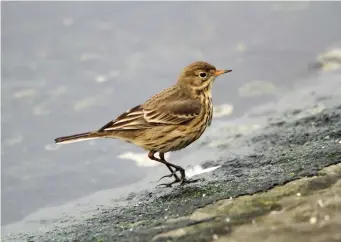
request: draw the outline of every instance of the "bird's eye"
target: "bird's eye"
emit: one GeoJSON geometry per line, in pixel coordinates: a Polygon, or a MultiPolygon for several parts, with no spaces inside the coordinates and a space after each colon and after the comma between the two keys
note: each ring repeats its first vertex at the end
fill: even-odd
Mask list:
{"type": "Polygon", "coordinates": [[[200,72],[202,73],[199,73],[199,76],[203,78],[204,78],[208,75],[204,72],[200,72]]]}

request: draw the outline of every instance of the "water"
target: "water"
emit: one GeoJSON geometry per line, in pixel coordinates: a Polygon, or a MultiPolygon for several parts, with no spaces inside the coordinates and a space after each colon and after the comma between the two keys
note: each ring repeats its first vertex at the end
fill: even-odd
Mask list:
{"type": "MultiPolygon", "coordinates": [[[[134,184],[135,191],[145,187],[138,181],[148,180],[148,176],[156,173],[162,176],[167,170],[162,167],[142,167],[129,160],[117,157],[124,152],[142,152],[140,148],[115,140],[98,140],[58,147],[53,145],[53,139],[60,136],[97,129],[122,112],[144,101],[156,92],[173,84],[182,68],[194,61],[205,60],[220,68],[233,69],[232,73],[218,79],[215,84],[213,95],[215,105],[227,103],[233,105],[233,113],[224,119],[232,119],[240,116],[253,107],[274,100],[284,92],[290,91],[303,80],[309,85],[309,77],[316,75],[316,71],[310,68],[320,53],[339,46],[341,38],[340,23],[341,4],[336,2],[263,2],[215,2],[166,2],[38,2],[2,2],[2,173],[2,225],[9,226],[42,209],[57,214],[51,207],[67,205],[70,212],[74,206],[72,201],[92,195],[96,192],[116,188],[121,189],[119,193],[110,196],[117,197],[130,191],[126,186],[134,184]]],[[[171,156],[172,162],[186,153],[195,151],[195,146],[171,156]]],[[[87,200],[91,205],[99,201],[97,200],[87,200]]]]}

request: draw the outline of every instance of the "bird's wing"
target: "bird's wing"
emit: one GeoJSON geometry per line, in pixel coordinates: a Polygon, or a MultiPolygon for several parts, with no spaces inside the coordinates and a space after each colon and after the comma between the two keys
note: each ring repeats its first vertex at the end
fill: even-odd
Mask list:
{"type": "Polygon", "coordinates": [[[99,132],[103,131],[122,130],[130,130],[148,128],[150,125],[145,121],[143,117],[144,113],[143,108],[141,105],[139,105],[127,111],[119,116],[115,119],[109,122],[97,131],[99,131],[99,132]]]}
{"type": "Polygon", "coordinates": [[[196,117],[200,113],[201,109],[201,105],[200,101],[196,100],[186,99],[188,100],[177,100],[169,102],[160,103],[156,108],[151,107],[151,108],[146,107],[144,110],[144,118],[148,123],[171,124],[179,124],[187,122],[192,119],[196,117]]]}
{"type": "Polygon", "coordinates": [[[156,125],[171,125],[184,123],[189,121],[196,117],[200,113],[201,109],[201,104],[198,100],[186,99],[181,100],[167,101],[166,100],[158,102],[149,103],[148,105],[141,105],[137,106],[121,115],[114,120],[108,123],[98,131],[124,130],[128,130],[145,129],[152,127],[156,125]]]}

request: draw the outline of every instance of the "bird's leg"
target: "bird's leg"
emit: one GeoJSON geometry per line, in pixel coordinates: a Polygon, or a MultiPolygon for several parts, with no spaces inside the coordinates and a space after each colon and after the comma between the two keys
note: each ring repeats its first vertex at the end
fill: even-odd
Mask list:
{"type": "Polygon", "coordinates": [[[160,157],[162,161],[168,164],[167,167],[169,167],[169,168],[172,172],[172,173],[176,179],[176,180],[181,181],[184,177],[185,179],[185,170],[181,167],[173,164],[166,161],[164,157],[164,153],[160,153],[160,157]],[[177,171],[180,171],[181,177],[182,178],[178,178],[178,176],[176,174],[177,171]],[[175,171],[172,171],[171,167],[175,168],[175,171]]]}
{"type": "MultiPolygon", "coordinates": [[[[171,167],[171,166],[166,164],[167,168],[171,171],[171,174],[167,175],[164,176],[159,179],[159,181],[166,177],[169,178],[173,176],[174,176],[174,177],[176,181],[180,181],[180,179],[177,175],[176,172],[178,171],[177,169],[173,171],[171,167]]],[[[165,162],[168,162],[165,160],[164,153],[160,152],[159,155],[161,160],[165,162]]]]}
{"type": "Polygon", "coordinates": [[[170,177],[174,176],[176,182],[180,182],[182,180],[176,175],[176,171],[179,170],[176,166],[170,163],[165,160],[164,155],[163,153],[160,153],[160,158],[158,158],[154,156],[155,152],[150,152],[149,151],[148,156],[151,160],[157,161],[166,165],[167,167],[171,172],[171,174],[169,175],[167,175],[161,178],[160,180],[165,177],[170,177]],[[177,170],[173,171],[173,169],[170,167],[173,167],[177,170]]]}
{"type": "Polygon", "coordinates": [[[160,154],[160,159],[154,156],[155,152],[149,152],[148,155],[148,157],[152,160],[160,162],[166,165],[172,173],[171,175],[174,175],[175,179],[173,182],[169,183],[160,184],[157,186],[161,186],[163,185],[167,187],[171,187],[173,185],[171,184],[179,183],[182,185],[190,183],[196,182],[200,179],[192,180],[187,180],[185,177],[185,170],[181,167],[168,162],[164,159],[164,156],[160,154]],[[180,171],[181,177],[179,179],[175,173],[176,171],[180,171]],[[171,167],[175,168],[175,171],[172,170],[171,167]]]}
{"type": "MultiPolygon", "coordinates": [[[[164,183],[157,185],[160,186],[171,187],[172,185],[176,183],[180,183],[180,185],[186,185],[184,184],[194,183],[200,180],[198,179],[189,180],[185,178],[185,170],[182,168],[178,166],[174,165],[176,169],[174,172],[174,173],[179,170],[181,174],[181,178],[176,178],[173,182],[169,183],[164,183]]],[[[165,176],[168,177],[169,177],[169,175],[165,176]]],[[[163,178],[162,176],[161,180],[163,178]]]]}
{"type": "MultiPolygon", "coordinates": [[[[165,184],[159,184],[162,185],[171,186],[172,184],[180,182],[180,185],[188,184],[189,183],[193,183],[199,181],[199,179],[189,180],[186,179],[185,175],[185,171],[182,167],[172,164],[173,167],[175,167],[175,171],[173,171],[172,174],[169,175],[163,176],[160,180],[166,177],[171,177],[171,175],[173,174],[176,180],[171,183],[165,184]],[[181,174],[181,178],[177,178],[179,177],[176,175],[177,170],[178,172],[179,170],[181,174]]],[[[160,157],[163,161],[167,162],[164,157],[164,153],[160,153],[160,157]]],[[[171,170],[172,170],[170,166],[166,166],[171,170]]]]}

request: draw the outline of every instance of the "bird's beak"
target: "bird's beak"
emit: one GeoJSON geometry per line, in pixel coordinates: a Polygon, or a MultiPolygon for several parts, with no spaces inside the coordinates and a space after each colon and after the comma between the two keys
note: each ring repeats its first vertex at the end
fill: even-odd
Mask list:
{"type": "Polygon", "coordinates": [[[233,70],[216,70],[215,74],[214,74],[216,77],[221,75],[232,71],[233,70]]]}

